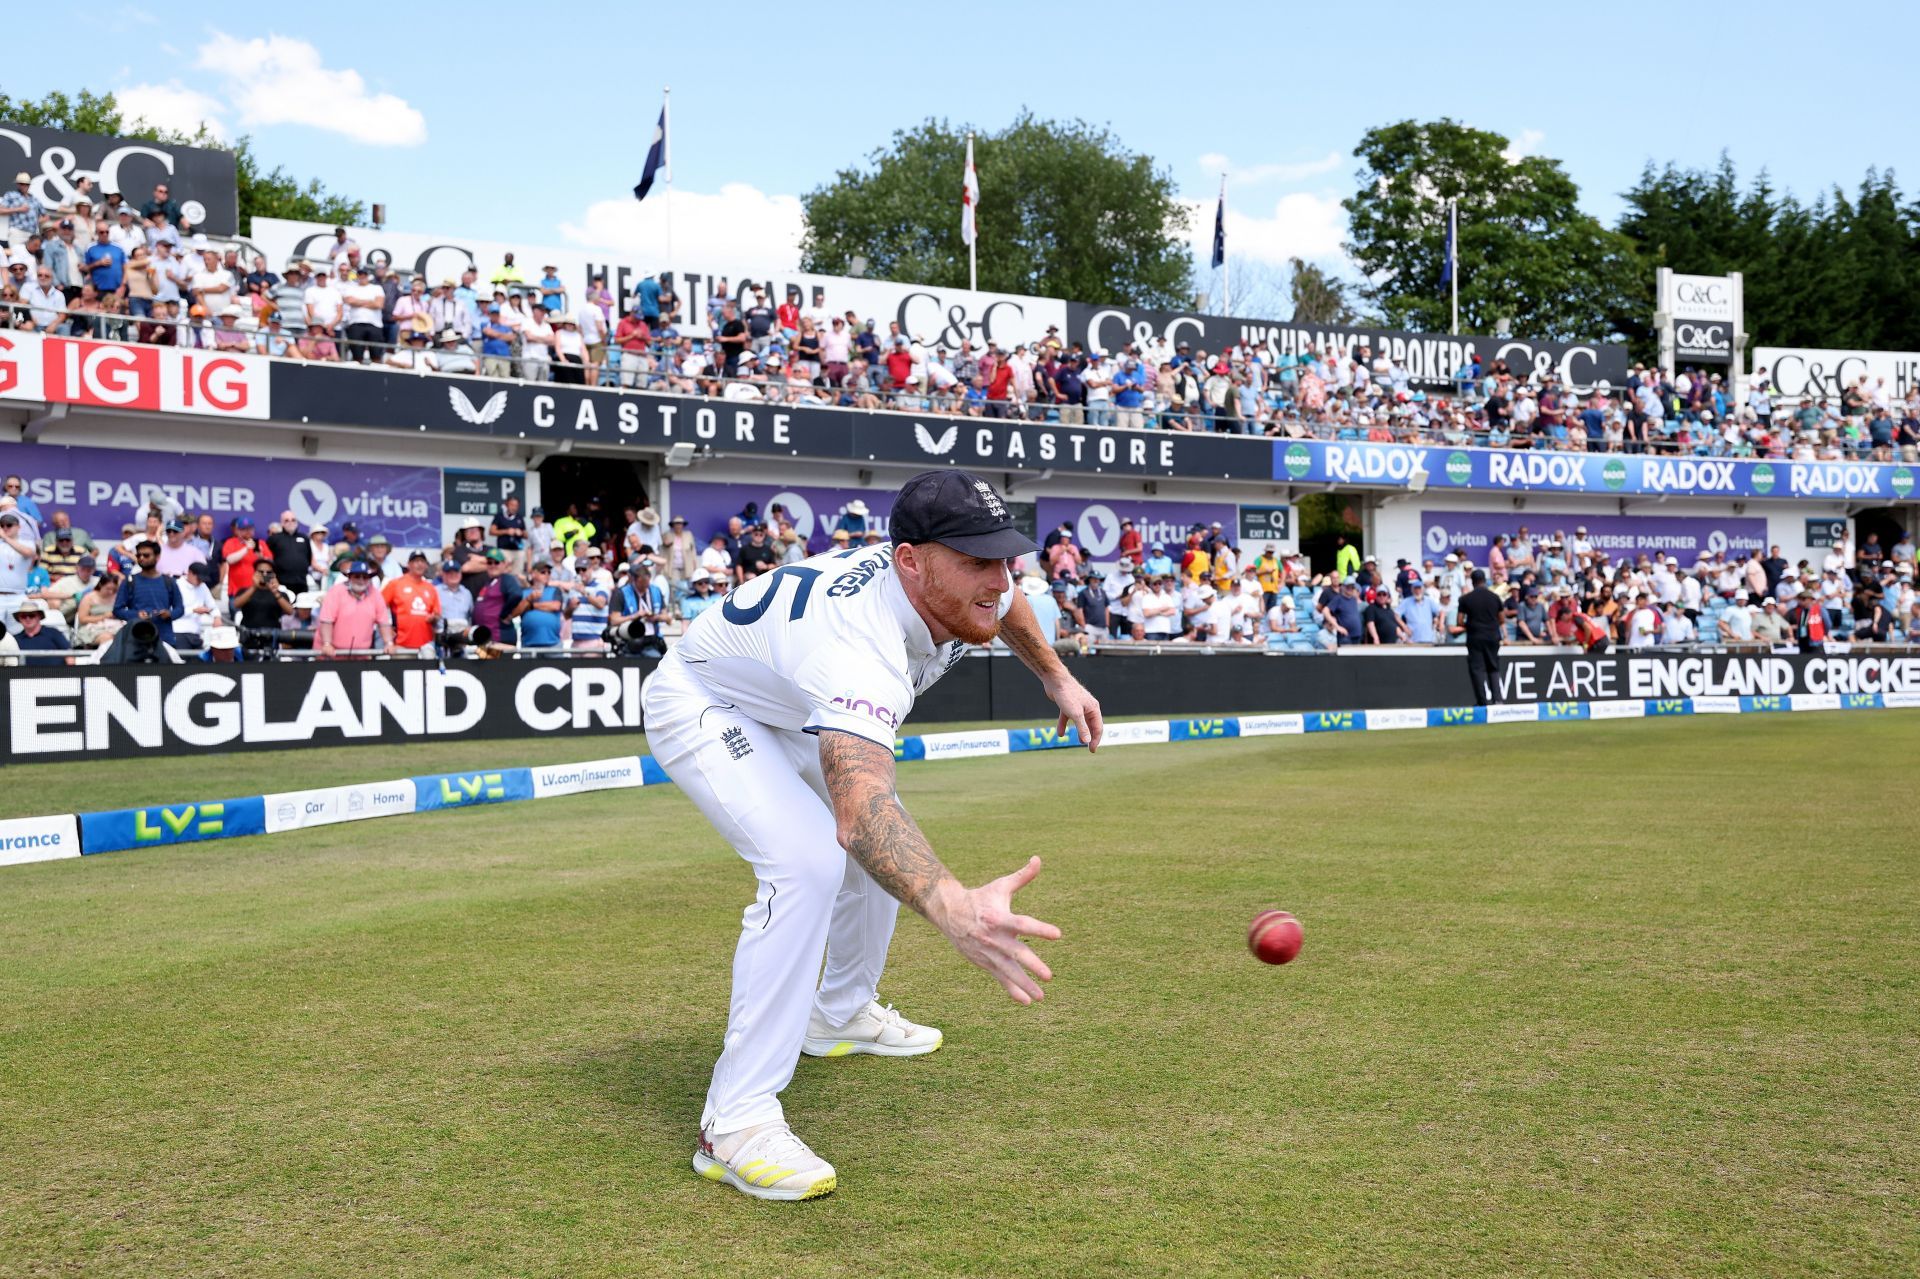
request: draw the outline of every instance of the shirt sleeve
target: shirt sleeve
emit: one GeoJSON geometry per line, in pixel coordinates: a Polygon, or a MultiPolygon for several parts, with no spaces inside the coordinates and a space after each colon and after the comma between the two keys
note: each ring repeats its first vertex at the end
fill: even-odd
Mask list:
{"type": "Polygon", "coordinates": [[[810,706],[804,729],[812,733],[824,729],[845,731],[891,748],[897,731],[913,703],[913,693],[903,672],[893,671],[873,656],[848,657],[842,650],[823,649],[808,659],[797,672],[795,682],[810,706]]]}

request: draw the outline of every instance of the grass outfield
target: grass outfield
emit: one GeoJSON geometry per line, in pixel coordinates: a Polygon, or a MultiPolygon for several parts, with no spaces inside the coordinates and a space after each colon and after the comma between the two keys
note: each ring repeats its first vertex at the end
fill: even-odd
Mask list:
{"type": "MultiPolygon", "coordinates": [[[[821,1202],[771,1206],[695,1178],[686,1160],[724,1021],[729,948],[752,886],[744,866],[671,788],[599,794],[0,870],[0,1275],[1035,1275],[1909,1275],[1920,1272],[1914,1121],[1920,1102],[1920,880],[1909,775],[1920,715],[1853,712],[1327,735],[1006,757],[903,767],[902,793],[945,857],[969,883],[1047,857],[1022,907],[1065,928],[1046,1004],[1019,1010],[918,920],[903,920],[883,996],[948,1034],[930,1059],[803,1061],[785,1102],[798,1130],[839,1167],[841,1190],[821,1202]],[[1307,948],[1294,966],[1268,969],[1245,952],[1245,921],[1268,904],[1302,916],[1307,948]]],[[[473,766],[601,757],[638,742],[475,743],[8,769],[0,816],[50,810],[34,791],[83,783],[86,807],[213,797],[473,766]]]]}

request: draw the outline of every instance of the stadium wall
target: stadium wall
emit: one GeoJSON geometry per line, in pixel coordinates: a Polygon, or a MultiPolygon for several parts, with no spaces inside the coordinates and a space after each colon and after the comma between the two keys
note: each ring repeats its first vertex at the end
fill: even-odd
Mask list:
{"type": "MultiPolygon", "coordinates": [[[[415,662],[209,665],[15,669],[0,673],[0,724],[5,724],[4,764],[453,739],[567,738],[644,730],[641,702],[649,658],[542,662],[496,661],[439,666],[415,662]]],[[[1314,655],[1114,653],[1066,660],[1111,716],[1345,712],[1457,706],[1472,701],[1463,652],[1454,649],[1314,655]]],[[[1522,706],[1625,699],[1754,698],[1761,709],[1784,699],[1814,698],[1842,708],[1885,696],[1920,696],[1920,654],[1867,652],[1804,654],[1646,653],[1594,657],[1551,651],[1509,653],[1503,673],[1504,696],[1522,706]]],[[[918,701],[913,723],[1027,722],[1049,718],[1054,710],[1028,672],[1011,656],[982,656],[963,661],[918,701]]]]}

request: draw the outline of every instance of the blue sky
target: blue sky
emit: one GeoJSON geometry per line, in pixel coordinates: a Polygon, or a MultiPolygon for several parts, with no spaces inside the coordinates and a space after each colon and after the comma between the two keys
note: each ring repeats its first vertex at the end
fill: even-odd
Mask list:
{"type": "Polygon", "coordinates": [[[1208,228],[1222,164],[1232,175],[1230,248],[1247,268],[1295,255],[1338,264],[1356,139],[1375,123],[1447,115],[1506,134],[1519,147],[1563,160],[1591,210],[1610,221],[1647,159],[1707,167],[1726,149],[1746,177],[1766,165],[1777,184],[1807,197],[1879,165],[1920,184],[1915,134],[1892,79],[1920,27],[1912,4],[1504,6],[1495,9],[1389,2],[1314,13],[1286,5],[1222,3],[1191,10],[1117,3],[1084,22],[1026,4],[982,3],[967,11],[880,5],[866,25],[794,19],[797,11],[619,4],[572,6],[541,31],[526,6],[342,5],[302,12],[215,0],[183,8],[112,0],[100,8],[27,6],[9,22],[19,48],[84,37],[86,55],[10,59],[7,92],[111,88],[171,126],[206,118],[225,134],[251,133],[263,158],[362,199],[386,202],[396,229],[541,244],[577,244],[646,257],[663,234],[661,202],[630,199],[665,84],[672,84],[676,259],[765,269],[794,266],[799,194],[857,163],[898,129],[931,115],[995,130],[1025,105],[1041,116],[1087,118],[1167,167],[1208,228]]]}

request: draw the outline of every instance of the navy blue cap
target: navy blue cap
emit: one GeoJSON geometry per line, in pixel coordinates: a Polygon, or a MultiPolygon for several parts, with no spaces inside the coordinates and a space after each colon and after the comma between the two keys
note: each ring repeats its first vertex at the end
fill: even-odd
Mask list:
{"type": "Polygon", "coordinates": [[[894,543],[912,544],[939,543],[961,553],[986,558],[1006,559],[1038,551],[1038,545],[1016,527],[1002,498],[987,481],[960,469],[921,472],[903,485],[893,505],[889,528],[894,543]]]}
{"type": "Polygon", "coordinates": [[[349,563],[346,569],[346,575],[350,576],[362,574],[372,576],[372,568],[366,561],[356,560],[349,563]]]}

